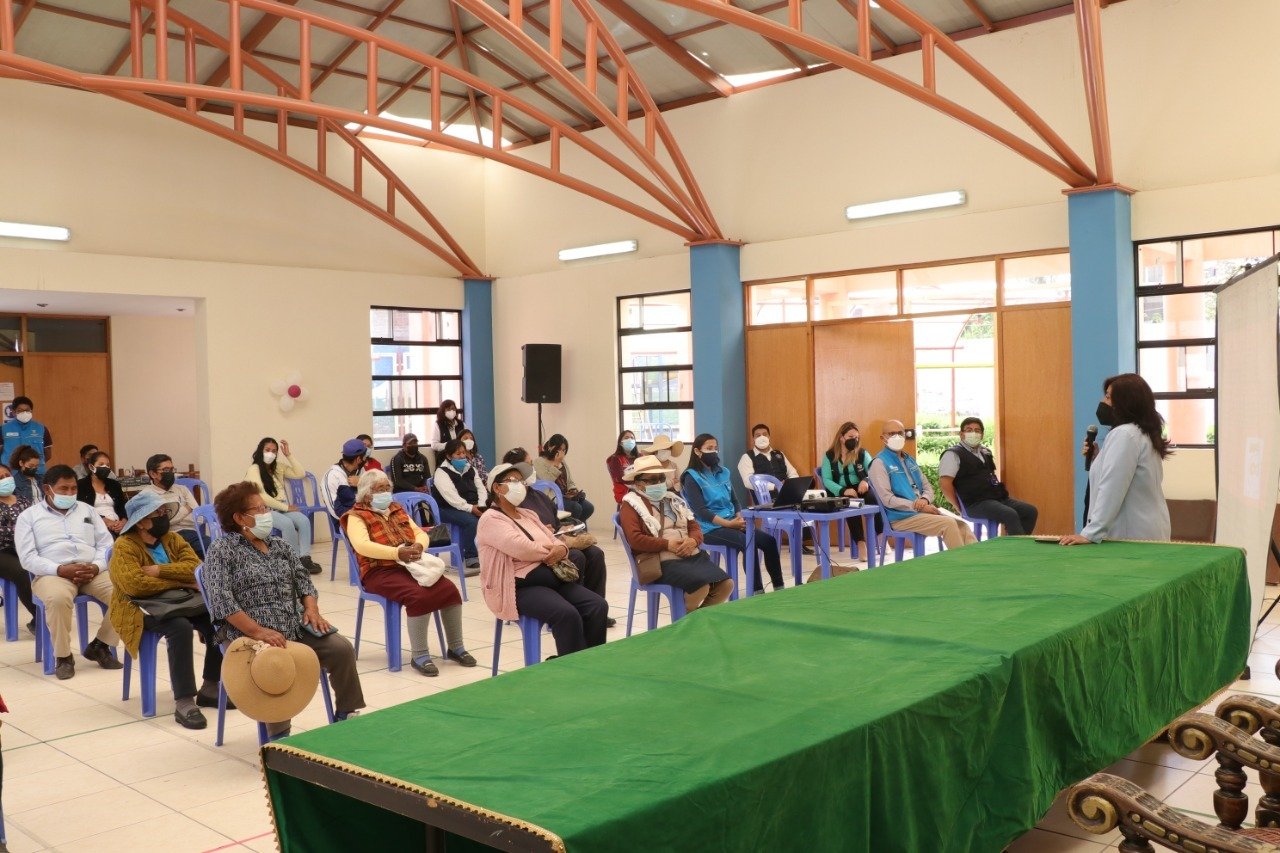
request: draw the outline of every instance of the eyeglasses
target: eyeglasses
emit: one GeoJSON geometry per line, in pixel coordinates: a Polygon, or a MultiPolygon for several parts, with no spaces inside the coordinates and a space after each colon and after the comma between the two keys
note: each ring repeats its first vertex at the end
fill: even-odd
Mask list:
{"type": "Polygon", "coordinates": [[[897,436],[901,436],[905,437],[905,432],[906,431],[902,430],[886,432],[883,434],[890,437],[897,436]]]}

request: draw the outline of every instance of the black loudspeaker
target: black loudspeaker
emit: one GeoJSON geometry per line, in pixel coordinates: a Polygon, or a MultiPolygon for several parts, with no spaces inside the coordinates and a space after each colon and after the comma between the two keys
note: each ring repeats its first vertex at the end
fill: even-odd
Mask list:
{"type": "Polygon", "coordinates": [[[522,346],[524,375],[522,401],[529,403],[561,403],[561,344],[527,344],[522,346]]]}

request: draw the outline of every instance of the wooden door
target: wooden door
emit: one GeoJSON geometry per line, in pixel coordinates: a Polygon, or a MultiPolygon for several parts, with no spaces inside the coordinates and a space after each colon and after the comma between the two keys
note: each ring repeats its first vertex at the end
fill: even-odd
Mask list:
{"type": "MultiPolygon", "coordinates": [[[[857,422],[865,448],[874,455],[882,449],[880,434],[886,420],[899,419],[909,428],[914,426],[916,404],[913,327],[909,320],[841,323],[814,327],[814,383],[817,459],[829,447],[840,424],[848,420],[857,422]]],[[[906,453],[915,454],[914,440],[907,442],[906,453]]]]}
{"type": "Polygon", "coordinates": [[[1036,534],[1072,533],[1075,529],[1073,473],[1075,441],[1071,433],[1071,405],[1072,399],[1070,306],[1048,307],[1002,311],[998,339],[1001,412],[997,464],[1012,496],[1037,505],[1039,512],[1036,534]]]}
{"type": "MultiPolygon", "coordinates": [[[[754,327],[748,330],[746,339],[748,428],[755,423],[769,424],[772,444],[783,451],[802,476],[811,473],[815,466],[813,447],[811,414],[813,410],[812,351],[809,326],[754,327]]],[[[732,449],[732,461],[734,465],[744,449],[732,449]]]]}
{"type": "Polygon", "coordinates": [[[79,464],[78,451],[81,446],[92,443],[108,453],[113,453],[111,376],[109,355],[105,353],[29,353],[24,356],[25,393],[34,401],[36,419],[47,427],[53,439],[52,463],[79,464]]]}

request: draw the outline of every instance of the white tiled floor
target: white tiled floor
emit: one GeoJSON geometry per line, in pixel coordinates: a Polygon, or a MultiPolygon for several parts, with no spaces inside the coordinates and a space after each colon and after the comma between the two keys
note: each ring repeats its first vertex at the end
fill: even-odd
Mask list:
{"type": "MultiPolygon", "coordinates": [[[[132,853],[276,849],[258,761],[255,726],[236,711],[228,714],[225,747],[213,746],[216,711],[205,709],[210,728],[188,732],[174,723],[165,664],[160,665],[157,717],[142,719],[139,695],[120,701],[121,676],[78,658],[76,677],[64,683],[44,674],[33,660],[33,643],[25,631],[19,643],[0,643],[0,691],[12,711],[4,717],[0,737],[4,752],[4,809],[9,849],[17,853],[46,850],[132,853]]],[[[487,677],[492,655],[494,621],[481,599],[477,577],[464,606],[464,635],[480,665],[472,670],[442,662],[438,678],[424,678],[407,666],[399,674],[386,671],[381,609],[366,605],[360,656],[361,680],[370,712],[487,677]]],[[[1162,744],[1149,744],[1109,769],[1212,821],[1213,763],[1187,761],[1162,744]]],[[[1016,853],[1078,853],[1115,849],[1119,835],[1091,836],[1071,823],[1059,800],[1037,827],[1008,848],[1016,853]]],[[[339,551],[339,582],[318,579],[322,611],[347,637],[354,637],[357,598],[346,580],[346,555],[339,551]]],[[[1280,684],[1272,672],[1280,647],[1280,615],[1266,624],[1255,654],[1253,681],[1239,683],[1236,688],[1280,699],[1280,684]]],[[[611,642],[623,638],[629,577],[621,550],[611,539],[603,538],[610,569],[609,598],[618,626],[609,632],[611,642]]],[[[504,631],[500,670],[521,667],[519,631],[504,631]]],[[[324,708],[318,696],[294,722],[295,731],[324,724],[324,708]]],[[[328,569],[330,543],[317,543],[314,558],[328,569]]],[[[635,630],[644,631],[644,613],[639,612],[635,630]]],[[[1254,803],[1261,793],[1254,782],[1249,793],[1254,803]]],[[[594,526],[607,531],[606,518],[594,526]]],[[[806,574],[815,561],[806,557],[806,574]]]]}

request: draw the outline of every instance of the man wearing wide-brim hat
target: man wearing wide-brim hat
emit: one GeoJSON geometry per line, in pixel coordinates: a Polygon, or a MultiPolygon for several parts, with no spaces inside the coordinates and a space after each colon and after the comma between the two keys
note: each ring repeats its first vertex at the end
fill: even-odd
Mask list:
{"type": "Polygon", "coordinates": [[[663,463],[664,468],[667,472],[667,485],[669,489],[677,492],[681,491],[680,481],[678,476],[679,468],[674,460],[684,455],[684,443],[680,441],[673,441],[667,434],[659,434],[648,447],[640,451],[640,456],[652,455],[663,463]]]}
{"type": "Polygon", "coordinates": [[[196,587],[195,572],[201,561],[184,538],[168,528],[174,505],[153,490],[144,490],[126,502],[126,522],[114,546],[110,566],[114,587],[108,617],[131,655],[137,660],[143,630],[161,633],[166,641],[170,678],[175,699],[175,720],[186,729],[204,729],[208,723],[197,706],[216,707],[222,659],[209,617],[196,587]],[[193,658],[193,632],[199,632],[205,645],[203,685],[197,691],[193,658]]]}

